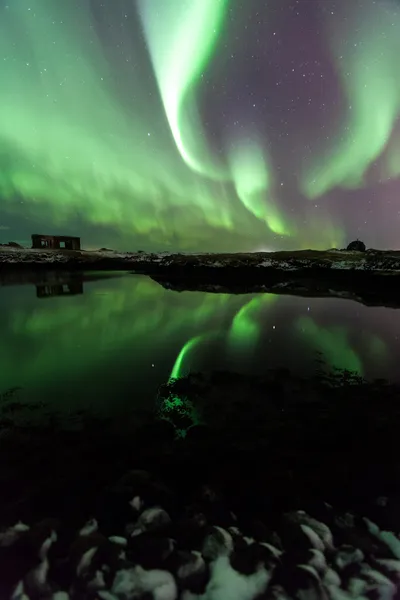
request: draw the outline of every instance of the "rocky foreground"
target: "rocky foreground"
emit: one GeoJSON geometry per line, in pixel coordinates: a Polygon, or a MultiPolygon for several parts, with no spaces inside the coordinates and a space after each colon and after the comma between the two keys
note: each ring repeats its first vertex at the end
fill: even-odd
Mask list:
{"type": "MultiPolygon", "coordinates": [[[[400,542],[395,532],[381,530],[371,519],[336,510],[327,503],[317,508],[318,518],[302,510],[295,510],[261,519],[234,512],[232,502],[210,486],[202,485],[190,503],[179,510],[173,490],[144,471],[132,471],[115,484],[99,514],[74,529],[53,518],[31,525],[20,522],[0,532],[1,582],[2,598],[57,600],[81,599],[124,600],[284,600],[310,598],[317,600],[386,599],[395,598],[400,582],[400,542]]],[[[377,506],[384,512],[388,498],[377,498],[377,506]]]]}
{"type": "Polygon", "coordinates": [[[2,246],[0,250],[0,285],[28,282],[40,283],[46,271],[57,273],[67,280],[68,276],[87,271],[128,271],[151,276],[164,287],[178,291],[190,290],[223,293],[263,293],[290,294],[314,297],[338,297],[356,300],[365,304],[400,308],[400,252],[371,250],[360,252],[341,250],[316,251],[312,250],[265,253],[209,254],[133,253],[120,253],[109,250],[89,251],[48,251],[8,247],[2,246]]]}
{"type": "Polygon", "coordinates": [[[280,369],[259,380],[229,373],[197,374],[161,386],[154,411],[146,416],[135,413],[113,423],[78,413],[69,425],[48,406],[42,407],[47,424],[17,423],[16,416],[24,407],[15,388],[1,395],[0,468],[0,597],[24,600],[132,600],[307,600],[396,599],[400,583],[399,461],[395,451],[399,419],[399,388],[379,381],[370,384],[347,372],[322,373],[309,382],[280,369]],[[187,436],[176,435],[185,428],[187,436]]]}

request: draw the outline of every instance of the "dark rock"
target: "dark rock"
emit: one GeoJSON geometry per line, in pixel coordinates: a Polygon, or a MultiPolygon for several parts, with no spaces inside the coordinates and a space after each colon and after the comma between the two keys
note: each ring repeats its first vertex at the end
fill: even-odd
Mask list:
{"type": "Polygon", "coordinates": [[[170,563],[171,556],[174,552],[174,542],[169,538],[161,536],[155,536],[150,532],[145,532],[140,535],[129,538],[128,557],[133,563],[141,565],[145,569],[161,569],[166,568],[166,564],[170,563]]]}
{"type": "Polygon", "coordinates": [[[357,240],[350,242],[345,250],[350,251],[364,252],[366,251],[366,247],[364,243],[361,241],[357,239],[357,240]]]}
{"type": "Polygon", "coordinates": [[[115,495],[120,497],[127,502],[128,506],[131,500],[136,497],[140,498],[143,503],[144,507],[161,505],[167,508],[174,503],[174,494],[164,483],[146,471],[142,470],[132,470],[127,473],[113,486],[112,491],[115,495]]]}
{"type": "Polygon", "coordinates": [[[179,546],[185,550],[200,550],[205,536],[208,531],[208,522],[207,518],[198,505],[194,504],[186,507],[183,516],[177,521],[175,529],[175,538],[179,544],[179,546]]]}

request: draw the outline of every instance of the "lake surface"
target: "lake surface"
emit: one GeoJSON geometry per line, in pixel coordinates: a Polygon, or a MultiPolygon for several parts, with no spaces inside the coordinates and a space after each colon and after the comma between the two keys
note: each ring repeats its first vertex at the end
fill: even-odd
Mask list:
{"type": "Polygon", "coordinates": [[[0,288],[0,392],[20,385],[23,400],[48,402],[57,410],[93,409],[100,414],[125,412],[131,407],[152,409],[158,386],[172,377],[195,371],[227,369],[250,374],[264,374],[268,368],[286,367],[297,373],[310,374],[315,370],[316,353],[322,353],[328,366],[353,370],[369,379],[381,377],[400,382],[400,310],[364,306],[355,302],[338,299],[315,299],[267,294],[237,295],[168,291],[146,276],[120,274],[89,281],[68,290],[65,286],[51,290],[26,284],[0,288]],[[61,291],[74,291],[73,295],[55,295],[61,291]]]}

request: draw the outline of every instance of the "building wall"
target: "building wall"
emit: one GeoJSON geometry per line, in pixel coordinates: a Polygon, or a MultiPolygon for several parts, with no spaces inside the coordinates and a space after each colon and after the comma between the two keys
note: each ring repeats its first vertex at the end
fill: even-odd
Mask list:
{"type": "Polygon", "coordinates": [[[80,250],[80,238],[64,236],[44,236],[33,234],[32,237],[32,248],[57,249],[80,250]]]}

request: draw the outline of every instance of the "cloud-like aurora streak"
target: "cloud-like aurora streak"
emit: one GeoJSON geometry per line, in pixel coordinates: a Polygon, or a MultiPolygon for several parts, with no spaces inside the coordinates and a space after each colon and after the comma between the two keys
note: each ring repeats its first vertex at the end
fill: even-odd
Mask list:
{"type": "Polygon", "coordinates": [[[247,209],[258,219],[265,222],[273,233],[281,235],[289,235],[289,229],[273,199],[273,176],[272,171],[265,159],[262,145],[249,139],[231,143],[228,152],[228,160],[237,195],[247,209]]]}
{"type": "MultiPolygon", "coordinates": [[[[24,201],[24,212],[43,219],[50,216],[59,227],[79,215],[94,224],[117,226],[123,235],[134,234],[145,236],[147,243],[169,244],[174,239],[177,246],[185,247],[185,239],[200,245],[209,237],[209,228],[233,230],[238,222],[226,189],[209,184],[190,172],[174,150],[158,98],[149,99],[146,87],[126,78],[116,83],[109,56],[105,52],[100,34],[96,30],[89,0],[82,0],[78,8],[68,3],[56,3],[52,0],[32,0],[28,7],[23,0],[15,0],[10,6],[0,5],[0,77],[2,84],[0,119],[0,198],[6,202],[8,210],[21,213],[20,201],[24,201]],[[130,111],[121,106],[119,96],[130,99],[130,111]]],[[[115,22],[116,16],[107,14],[106,18],[115,22]]],[[[131,53],[139,53],[137,41],[131,53]]]]}
{"type": "Polygon", "coordinates": [[[321,196],[336,186],[353,188],[365,186],[365,176],[369,168],[381,155],[389,141],[400,112],[400,15],[394,15],[387,0],[378,3],[371,0],[367,0],[361,7],[355,2],[345,10],[350,13],[347,27],[332,27],[335,20],[330,10],[326,10],[328,35],[330,36],[332,53],[337,72],[344,89],[346,102],[344,123],[339,129],[339,134],[333,136],[336,140],[332,149],[324,158],[312,160],[312,166],[307,171],[302,184],[304,193],[311,199],[321,196]]]}
{"type": "Polygon", "coordinates": [[[139,8],[154,69],[168,122],[177,147],[184,161],[195,171],[212,176],[222,177],[221,170],[215,168],[216,157],[210,158],[210,150],[207,146],[204,133],[195,102],[192,88],[206,66],[218,39],[229,0],[193,0],[186,2],[175,0],[160,3],[159,0],[139,0],[139,8]]]}
{"type": "Polygon", "coordinates": [[[16,0],[6,10],[3,6],[0,25],[1,54],[6,57],[0,64],[2,87],[0,119],[0,132],[6,152],[10,155],[8,169],[3,169],[0,183],[2,196],[13,205],[17,195],[33,203],[57,205],[54,215],[64,221],[79,209],[90,215],[90,221],[101,224],[132,222],[133,215],[132,206],[123,199],[123,193],[135,194],[135,210],[141,229],[148,230],[140,200],[145,188],[147,197],[156,197],[146,184],[145,166],[140,158],[140,149],[131,143],[125,148],[126,131],[134,129],[138,138],[145,136],[145,129],[137,118],[134,123],[126,118],[113,97],[109,71],[98,40],[92,28],[88,3],[83,0],[78,16],[64,3],[58,3],[56,11],[52,0],[32,1],[28,7],[22,0],[16,0]],[[143,170],[130,172],[131,162],[137,162],[143,170]],[[90,40],[85,35],[85,29],[93,31],[90,40]],[[18,49],[11,54],[10,49],[16,45],[18,49]]]}

